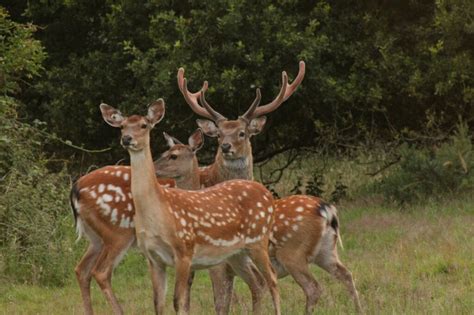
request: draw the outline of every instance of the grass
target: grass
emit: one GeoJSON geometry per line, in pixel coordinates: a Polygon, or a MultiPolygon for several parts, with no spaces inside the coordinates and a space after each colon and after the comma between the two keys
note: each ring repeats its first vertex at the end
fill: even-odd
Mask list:
{"type": "MultiPolygon", "coordinates": [[[[340,205],[341,213],[342,234],[345,250],[340,251],[341,259],[353,273],[365,312],[369,314],[470,314],[474,309],[474,199],[436,203],[427,202],[424,206],[392,208],[374,206],[364,202],[340,205]]],[[[29,285],[5,284],[0,289],[0,314],[82,314],[80,292],[71,271],[71,279],[65,287],[42,287],[29,285]]],[[[113,286],[127,314],[153,314],[150,283],[145,263],[138,251],[131,251],[116,271],[113,286]]],[[[313,266],[314,275],[325,289],[316,309],[317,313],[332,314],[345,314],[353,312],[353,305],[344,287],[318,268],[313,266]]],[[[197,273],[192,292],[192,314],[209,314],[213,312],[212,292],[210,282],[206,272],[202,271],[197,273]]],[[[299,314],[303,312],[305,300],[302,290],[288,277],[279,281],[283,314],[299,314]]],[[[250,309],[250,299],[247,288],[240,279],[236,281],[236,295],[232,308],[232,314],[247,314],[250,309]]],[[[92,292],[94,308],[97,314],[110,314],[111,310],[100,291],[94,282],[92,292]]],[[[167,313],[173,313],[172,304],[173,273],[170,269],[167,303],[167,313]]],[[[271,312],[271,301],[268,293],[265,301],[267,310],[271,312]]],[[[80,245],[74,250],[83,250],[80,245]]]]}

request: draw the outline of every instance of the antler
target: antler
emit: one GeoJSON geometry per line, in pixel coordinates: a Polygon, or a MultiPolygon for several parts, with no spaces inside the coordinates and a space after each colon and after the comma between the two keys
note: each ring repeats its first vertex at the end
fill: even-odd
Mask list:
{"type": "Polygon", "coordinates": [[[297,88],[301,83],[304,77],[305,73],[305,65],[304,61],[300,61],[299,66],[299,71],[297,76],[291,84],[288,84],[288,77],[285,71],[282,72],[282,86],[280,91],[278,95],[272,102],[265,105],[259,106],[252,110],[253,103],[247,111],[242,117],[250,121],[253,118],[261,116],[271,112],[275,110],[294,93],[297,88]]]}
{"type": "Polygon", "coordinates": [[[184,77],[184,68],[179,68],[177,78],[178,82],[178,86],[186,101],[193,111],[197,114],[201,116],[212,120],[216,122],[228,119],[213,109],[206,101],[204,95],[208,87],[208,83],[206,80],[203,84],[203,86],[200,91],[193,93],[188,90],[187,85],[187,81],[184,77]],[[198,101],[198,97],[204,105],[202,107],[198,101]]]}
{"type": "Polygon", "coordinates": [[[248,122],[252,119],[253,113],[260,103],[261,99],[261,93],[259,88],[257,88],[256,91],[256,97],[255,99],[249,108],[240,118],[241,118],[248,122]]]}

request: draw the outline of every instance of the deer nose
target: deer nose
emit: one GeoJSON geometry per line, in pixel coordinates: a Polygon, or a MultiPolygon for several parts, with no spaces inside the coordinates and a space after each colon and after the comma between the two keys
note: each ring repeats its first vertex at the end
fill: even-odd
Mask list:
{"type": "Polygon", "coordinates": [[[228,153],[230,151],[231,145],[230,143],[223,143],[221,146],[221,148],[223,152],[224,153],[228,153]]]}
{"type": "Polygon", "coordinates": [[[122,136],[122,137],[121,141],[124,146],[127,146],[131,144],[132,138],[130,135],[126,135],[122,136]]]}

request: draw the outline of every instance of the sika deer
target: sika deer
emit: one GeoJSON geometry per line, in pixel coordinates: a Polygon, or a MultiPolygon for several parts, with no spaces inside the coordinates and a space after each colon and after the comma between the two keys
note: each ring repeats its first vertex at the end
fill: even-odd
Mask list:
{"type": "Polygon", "coordinates": [[[100,106],[104,120],[110,125],[121,129],[121,142],[130,154],[132,175],[131,182],[131,190],[136,211],[135,220],[138,246],[152,263],[152,278],[157,278],[159,285],[154,288],[155,305],[157,313],[163,313],[166,275],[166,266],[174,266],[176,270],[174,305],[177,313],[188,313],[187,304],[188,296],[187,284],[191,269],[206,268],[227,261],[231,264],[242,259],[247,253],[262,273],[270,289],[276,314],[280,314],[280,301],[275,274],[272,268],[268,254],[269,233],[273,223],[273,199],[271,193],[263,186],[256,182],[240,180],[229,181],[197,192],[161,187],[156,180],[150,148],[150,131],[164,116],[164,101],[160,99],[149,106],[147,116],[137,116],[123,117],[119,111],[105,104],[100,106]]]}
{"type": "MultiPolygon", "coordinates": [[[[308,263],[313,263],[319,266],[334,276],[345,284],[351,295],[357,310],[360,311],[360,305],[357,292],[350,272],[339,260],[336,245],[338,240],[342,248],[342,243],[339,233],[339,224],[336,208],[315,197],[306,195],[295,195],[275,200],[275,222],[273,226],[271,240],[269,247],[272,264],[281,279],[290,274],[304,290],[307,299],[306,314],[311,314],[316,303],[321,293],[321,288],[310,272],[308,263]]],[[[206,175],[202,168],[198,168],[195,156],[185,153],[192,150],[185,145],[181,144],[175,139],[168,136],[169,149],[155,163],[158,175],[178,179],[184,181],[193,179],[194,187],[199,187],[199,179],[206,175]],[[178,158],[170,158],[174,154],[178,158]]]]}
{"type": "MultiPolygon", "coordinates": [[[[304,290],[307,298],[306,313],[311,312],[320,294],[319,285],[309,271],[307,262],[312,262],[317,264],[345,283],[354,301],[357,310],[360,311],[360,304],[351,273],[339,262],[336,246],[336,239],[340,239],[339,235],[337,213],[335,207],[325,204],[318,198],[302,195],[284,198],[275,202],[277,215],[274,228],[275,242],[271,248],[274,266],[279,272],[280,277],[290,273],[304,290]]],[[[207,187],[216,183],[233,178],[253,178],[252,163],[253,159],[250,138],[261,131],[266,121],[263,115],[276,109],[294,92],[303,79],[305,70],[304,62],[300,62],[300,70],[294,81],[290,86],[285,72],[282,73],[282,87],[276,99],[267,105],[259,106],[261,92],[257,89],[256,99],[244,115],[240,116],[237,120],[230,121],[211,107],[204,98],[208,85],[205,81],[202,89],[195,93],[189,92],[182,67],[178,72],[178,85],[187,102],[196,113],[212,120],[197,120],[198,124],[207,136],[218,137],[219,146],[214,164],[206,168],[199,170],[202,185],[207,187]]],[[[218,313],[227,313],[229,309],[230,299],[232,292],[233,272],[229,269],[221,269],[212,274],[215,296],[219,296],[223,302],[221,306],[216,304],[218,313]]],[[[255,270],[249,266],[246,270],[255,270]]],[[[257,286],[249,284],[251,288],[257,286]]]]}
{"type": "MultiPolygon", "coordinates": [[[[89,240],[88,248],[75,269],[76,275],[81,292],[85,314],[93,314],[90,291],[91,278],[94,277],[112,308],[115,314],[122,314],[123,311],[112,289],[111,283],[113,271],[123,258],[127,250],[136,242],[134,217],[135,213],[130,188],[131,171],[129,166],[106,166],[85,175],[75,182],[71,190],[70,199],[79,241],[83,236],[89,240]]],[[[175,186],[174,180],[158,179],[161,184],[168,186],[175,186]]]]}
{"type": "MultiPolygon", "coordinates": [[[[261,98],[260,89],[256,91],[256,98],[245,114],[241,116],[236,120],[229,120],[210,106],[205,99],[205,93],[208,87],[207,80],[200,91],[192,93],[187,90],[187,80],[184,76],[184,69],[180,68],[178,72],[178,86],[186,101],[195,113],[210,120],[197,120],[198,124],[206,135],[218,138],[219,146],[214,163],[201,171],[201,185],[208,187],[232,179],[253,179],[253,159],[250,138],[262,131],[266,121],[265,115],[275,110],[293,94],[304,78],[305,70],[305,63],[300,61],[298,75],[292,83],[288,85],[288,77],[286,72],[282,72],[282,86],[276,98],[271,102],[262,106],[258,106],[261,98]]],[[[213,285],[215,304],[217,314],[228,314],[230,309],[230,299],[232,295],[234,272],[224,264],[210,269],[210,274],[213,285]]],[[[249,260],[245,265],[241,267],[241,276],[249,287],[252,295],[253,310],[258,313],[260,309],[263,286],[263,280],[249,260]],[[252,272],[254,277],[248,277],[252,272]]]]}

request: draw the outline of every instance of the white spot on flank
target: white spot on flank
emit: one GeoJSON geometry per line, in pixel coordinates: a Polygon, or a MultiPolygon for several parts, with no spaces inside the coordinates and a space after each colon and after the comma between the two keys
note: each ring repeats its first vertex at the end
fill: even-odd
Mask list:
{"type": "Polygon", "coordinates": [[[180,222],[182,226],[186,226],[186,221],[183,217],[182,219],[181,217],[180,222]]]}
{"type": "Polygon", "coordinates": [[[105,202],[109,202],[113,200],[113,197],[111,195],[107,194],[103,194],[102,197],[103,201],[105,202]]]}
{"type": "Polygon", "coordinates": [[[129,174],[128,173],[124,173],[123,178],[126,182],[127,181],[129,180],[129,174]]]}
{"type": "Polygon", "coordinates": [[[117,202],[120,200],[119,197],[119,195],[123,202],[124,201],[126,200],[126,197],[121,188],[121,187],[108,184],[107,186],[107,190],[110,191],[114,191],[117,195],[115,199],[116,203],[117,202]]]}
{"type": "Polygon", "coordinates": [[[121,176],[121,171],[120,170],[116,172],[116,176],[119,177],[121,176]]]}
{"type": "Polygon", "coordinates": [[[98,192],[101,193],[103,193],[105,189],[105,185],[104,184],[100,184],[98,188],[98,192]]]}
{"type": "Polygon", "coordinates": [[[262,212],[261,210],[260,215],[263,219],[265,216],[265,212],[263,211],[262,212]]]}
{"type": "Polygon", "coordinates": [[[96,204],[100,206],[101,210],[102,213],[107,216],[110,212],[111,211],[111,207],[106,203],[103,201],[102,197],[99,197],[96,202],[96,204]]]}
{"type": "Polygon", "coordinates": [[[284,214],[280,214],[279,217],[279,219],[282,219],[286,216],[284,214]]]}
{"type": "Polygon", "coordinates": [[[246,191],[243,191],[242,194],[242,196],[247,197],[248,195],[246,191]]]}
{"type": "Polygon", "coordinates": [[[178,232],[178,237],[181,238],[185,237],[184,236],[184,233],[181,231],[178,232]]]}
{"type": "Polygon", "coordinates": [[[133,197],[131,193],[130,192],[127,194],[129,199],[133,199],[133,197]]]}
{"type": "Polygon", "coordinates": [[[208,235],[201,231],[198,231],[197,234],[203,238],[212,245],[216,246],[220,246],[227,247],[232,246],[236,244],[240,241],[240,238],[238,236],[234,236],[233,239],[229,240],[221,239],[214,239],[208,235]]]}
{"type": "Polygon", "coordinates": [[[126,215],[122,215],[121,221],[120,223],[120,227],[125,228],[129,228],[130,226],[130,218],[125,216],[126,215]]]}
{"type": "Polygon", "coordinates": [[[273,213],[273,207],[269,207],[268,210],[269,213],[273,213]]]}
{"type": "Polygon", "coordinates": [[[91,197],[95,199],[96,197],[97,199],[97,193],[94,191],[90,191],[90,193],[91,197]]]}
{"type": "Polygon", "coordinates": [[[261,207],[260,208],[262,207],[262,203],[261,202],[257,202],[256,206],[257,204],[257,207],[261,207]]]}
{"type": "Polygon", "coordinates": [[[293,231],[297,231],[299,227],[298,228],[298,224],[297,226],[296,224],[292,226],[293,231]]]}
{"type": "Polygon", "coordinates": [[[112,211],[111,216],[111,221],[114,225],[117,221],[117,209],[114,208],[112,211]]]}
{"type": "Polygon", "coordinates": [[[301,207],[297,207],[295,211],[298,212],[303,212],[304,210],[304,208],[300,206],[301,207]]]}
{"type": "Polygon", "coordinates": [[[132,211],[133,209],[132,204],[130,203],[127,204],[127,209],[128,211],[132,211]]]}
{"type": "Polygon", "coordinates": [[[303,220],[303,216],[301,215],[298,216],[294,219],[297,221],[302,221],[303,220]]]}

